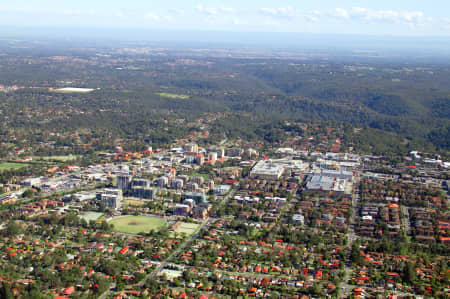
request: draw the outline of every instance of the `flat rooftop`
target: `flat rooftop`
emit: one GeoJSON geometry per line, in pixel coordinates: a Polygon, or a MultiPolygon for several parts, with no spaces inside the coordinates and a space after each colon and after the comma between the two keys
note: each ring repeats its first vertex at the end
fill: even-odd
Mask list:
{"type": "Polygon", "coordinates": [[[82,93],[88,93],[94,91],[94,89],[88,88],[81,88],[65,87],[67,88],[63,88],[55,89],[56,92],[65,92],[82,93]]]}

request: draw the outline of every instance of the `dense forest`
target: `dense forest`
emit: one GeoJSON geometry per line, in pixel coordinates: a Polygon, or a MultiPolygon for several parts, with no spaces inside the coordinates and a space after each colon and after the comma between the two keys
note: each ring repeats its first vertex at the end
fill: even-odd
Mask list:
{"type": "Polygon", "coordinates": [[[85,48],[81,46],[51,47],[51,43],[42,45],[23,42],[26,46],[18,49],[17,42],[2,41],[0,45],[0,84],[4,86],[19,86],[19,89],[0,94],[0,107],[3,126],[0,133],[6,141],[11,132],[28,131],[30,139],[45,139],[48,131],[89,129],[108,145],[108,140],[133,135],[138,139],[157,144],[169,143],[189,130],[174,120],[180,119],[191,120],[210,112],[228,113],[228,125],[223,119],[217,123],[217,128],[229,127],[227,132],[248,137],[266,135],[263,131],[283,120],[325,121],[350,124],[354,127],[379,130],[399,135],[398,145],[411,144],[404,149],[435,150],[445,153],[450,150],[450,64],[444,60],[426,62],[412,58],[408,61],[381,57],[363,57],[319,55],[292,52],[288,59],[272,52],[263,57],[253,57],[249,54],[244,58],[231,49],[228,56],[225,50],[167,49],[144,47],[132,48],[112,47],[85,48]],[[68,86],[96,88],[92,93],[58,93],[48,89],[68,86]]]}

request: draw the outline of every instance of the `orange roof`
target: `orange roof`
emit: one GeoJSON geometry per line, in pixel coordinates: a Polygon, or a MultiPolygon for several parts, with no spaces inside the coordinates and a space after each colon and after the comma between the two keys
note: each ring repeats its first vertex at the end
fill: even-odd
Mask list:
{"type": "Polygon", "coordinates": [[[122,254],[124,254],[128,251],[129,247],[127,246],[125,246],[125,247],[121,249],[119,253],[122,254]]]}
{"type": "Polygon", "coordinates": [[[68,287],[63,290],[63,294],[66,295],[71,295],[75,290],[74,286],[70,286],[68,287]]]}
{"type": "Polygon", "coordinates": [[[370,280],[369,277],[359,277],[360,280],[370,280]]]}
{"type": "Polygon", "coordinates": [[[55,172],[58,168],[56,165],[55,167],[50,168],[49,167],[48,172],[55,172]]]}

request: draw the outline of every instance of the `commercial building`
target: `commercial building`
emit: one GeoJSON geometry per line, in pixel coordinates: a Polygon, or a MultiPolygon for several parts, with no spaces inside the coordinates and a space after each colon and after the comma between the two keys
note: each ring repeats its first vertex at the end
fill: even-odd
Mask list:
{"type": "Polygon", "coordinates": [[[134,179],[131,184],[132,188],[137,187],[148,188],[152,185],[151,184],[150,180],[146,179],[134,179]]]}
{"type": "Polygon", "coordinates": [[[199,154],[194,152],[187,152],[185,153],[184,154],[184,161],[185,163],[189,163],[203,165],[205,161],[205,158],[203,154],[199,154]]]}
{"type": "Polygon", "coordinates": [[[353,172],[349,171],[346,171],[342,169],[338,170],[324,169],[321,171],[321,175],[324,176],[334,178],[344,179],[349,180],[351,181],[353,178],[353,172]]]}
{"type": "Polygon", "coordinates": [[[199,185],[202,185],[204,182],[204,178],[201,176],[195,176],[191,177],[190,181],[199,185]]]}
{"type": "Polygon", "coordinates": [[[103,205],[110,208],[117,209],[119,208],[122,200],[122,190],[118,189],[104,189],[103,191],[97,194],[97,197],[102,205],[103,205]]]}
{"type": "Polygon", "coordinates": [[[306,185],[306,191],[313,192],[317,192],[324,193],[325,196],[330,194],[337,195],[341,195],[351,197],[353,184],[352,182],[347,180],[325,176],[313,175],[309,180],[306,185]]]}
{"type": "Polygon", "coordinates": [[[182,179],[175,179],[170,181],[170,188],[175,189],[182,189],[184,185],[184,180],[182,179]]]}
{"type": "Polygon", "coordinates": [[[131,182],[133,178],[133,176],[128,174],[121,174],[117,176],[118,182],[118,188],[122,190],[127,190],[131,188],[131,182]]]}
{"type": "Polygon", "coordinates": [[[218,153],[216,152],[212,152],[208,153],[208,160],[214,163],[215,163],[218,158],[218,153]]]}
{"type": "Polygon", "coordinates": [[[238,157],[242,155],[244,151],[242,148],[238,147],[232,147],[234,148],[227,149],[226,155],[229,157],[238,157]]]}
{"type": "Polygon", "coordinates": [[[130,191],[130,196],[135,197],[142,199],[153,199],[155,196],[157,192],[157,189],[155,188],[147,187],[135,186],[137,187],[132,187],[132,189],[130,191]]]}
{"type": "Polygon", "coordinates": [[[208,216],[208,214],[212,207],[211,205],[206,203],[202,203],[194,207],[192,213],[193,217],[199,219],[206,219],[208,216]]]}
{"type": "Polygon", "coordinates": [[[270,180],[277,180],[280,178],[284,171],[284,166],[280,164],[276,163],[272,163],[271,161],[262,160],[255,164],[253,168],[250,173],[250,177],[253,178],[265,179],[270,180]]]}
{"type": "Polygon", "coordinates": [[[225,150],[222,148],[217,148],[219,149],[214,148],[210,148],[209,150],[208,148],[208,153],[215,153],[218,155],[215,157],[220,158],[225,157],[225,150]]]}
{"type": "Polygon", "coordinates": [[[187,199],[193,199],[197,204],[206,203],[206,196],[204,193],[200,192],[186,192],[184,197],[187,199]]]}
{"type": "Polygon", "coordinates": [[[198,150],[198,145],[195,143],[188,143],[184,145],[184,148],[185,152],[189,152],[198,153],[199,149],[198,150]]]}
{"type": "Polygon", "coordinates": [[[223,195],[227,193],[230,190],[231,186],[229,185],[219,185],[214,188],[214,193],[219,195],[223,195]]]}
{"type": "Polygon", "coordinates": [[[37,177],[35,178],[30,178],[26,179],[21,183],[22,185],[27,187],[36,186],[40,184],[41,182],[41,178],[37,177]]]}
{"type": "Polygon", "coordinates": [[[165,187],[167,186],[169,181],[168,177],[164,176],[158,178],[154,181],[156,186],[161,187],[165,187]]]}
{"type": "Polygon", "coordinates": [[[189,205],[183,204],[177,204],[174,208],[174,213],[173,211],[174,216],[188,216],[191,210],[191,207],[189,205]]]}

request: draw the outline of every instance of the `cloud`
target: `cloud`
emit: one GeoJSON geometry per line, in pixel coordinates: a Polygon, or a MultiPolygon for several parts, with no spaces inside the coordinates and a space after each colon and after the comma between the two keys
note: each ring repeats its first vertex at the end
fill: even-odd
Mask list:
{"type": "Polygon", "coordinates": [[[184,16],[186,13],[183,9],[173,8],[171,9],[169,9],[169,13],[173,15],[180,16],[184,16]]]}
{"type": "Polygon", "coordinates": [[[118,18],[123,19],[127,18],[127,14],[126,16],[123,12],[120,11],[118,11],[113,15],[118,18]]]}
{"type": "Polygon", "coordinates": [[[233,24],[238,26],[241,25],[246,25],[250,24],[248,22],[238,18],[234,18],[233,20],[233,24]]]}
{"type": "Polygon", "coordinates": [[[228,14],[232,14],[236,12],[237,11],[233,8],[227,8],[209,7],[205,7],[202,5],[197,5],[196,8],[197,11],[202,14],[209,16],[223,15],[228,14]]]}
{"type": "Polygon", "coordinates": [[[434,20],[430,17],[428,17],[421,11],[406,11],[384,10],[373,10],[365,8],[359,7],[354,7],[348,10],[340,8],[337,8],[329,15],[337,19],[344,20],[363,21],[367,23],[383,23],[400,24],[412,26],[417,26],[432,22],[434,20]]]}
{"type": "Polygon", "coordinates": [[[294,8],[290,7],[283,7],[281,8],[261,8],[257,11],[259,15],[268,16],[274,19],[278,19],[278,21],[291,21],[296,19],[314,23],[319,22],[324,15],[321,11],[316,10],[307,12],[302,12],[294,8]]]}
{"type": "Polygon", "coordinates": [[[418,10],[374,9],[363,7],[333,7],[321,10],[301,10],[298,5],[255,8],[242,8],[227,6],[217,6],[210,4],[200,4],[194,7],[182,9],[178,8],[168,8],[164,11],[141,11],[137,9],[111,10],[68,9],[64,10],[58,7],[48,8],[43,7],[37,8],[26,6],[19,7],[0,5],[0,19],[4,16],[14,19],[27,18],[31,20],[40,17],[45,20],[53,18],[65,22],[81,22],[80,20],[94,23],[100,20],[113,23],[120,21],[125,24],[125,20],[139,24],[152,25],[159,23],[195,27],[206,23],[225,28],[229,26],[257,28],[259,30],[267,29],[272,30],[276,25],[285,30],[295,30],[295,28],[303,28],[314,31],[334,31],[337,24],[344,31],[362,31],[375,29],[385,31],[399,32],[408,28],[412,31],[417,28],[433,32],[450,34],[450,17],[430,17],[424,11],[418,10]]]}
{"type": "Polygon", "coordinates": [[[445,30],[450,30],[450,18],[445,18],[441,19],[441,27],[445,30]]]}
{"type": "Polygon", "coordinates": [[[266,16],[270,16],[276,18],[292,18],[300,16],[299,12],[295,8],[289,7],[284,7],[280,8],[261,8],[259,9],[259,13],[266,16]]]}
{"type": "Polygon", "coordinates": [[[359,7],[354,7],[349,9],[341,8],[336,8],[330,11],[320,11],[316,10],[307,12],[302,12],[292,7],[281,7],[277,8],[261,8],[257,10],[257,14],[270,17],[282,21],[291,21],[294,19],[301,19],[308,22],[315,23],[321,21],[327,21],[331,18],[343,22],[353,22],[376,23],[380,24],[385,23],[407,25],[413,27],[424,25],[433,21],[432,17],[428,17],[421,11],[407,11],[385,10],[375,10],[359,7]]]}
{"type": "Polygon", "coordinates": [[[333,11],[335,12],[330,13],[333,14],[331,15],[337,18],[349,19],[350,18],[350,14],[349,13],[346,9],[341,8],[337,8],[333,11]]]}
{"type": "Polygon", "coordinates": [[[158,15],[152,13],[148,13],[144,15],[144,18],[148,20],[155,21],[160,21],[161,19],[162,18],[158,15]]]}
{"type": "Polygon", "coordinates": [[[323,17],[323,13],[319,11],[315,10],[316,11],[313,11],[303,14],[304,19],[308,20],[307,21],[315,23],[321,21],[319,20],[323,17]]]}
{"type": "Polygon", "coordinates": [[[170,16],[164,16],[152,13],[148,13],[144,15],[144,17],[145,19],[153,22],[172,22],[173,20],[174,19],[170,16]]]}
{"type": "Polygon", "coordinates": [[[1,7],[0,10],[1,13],[24,14],[22,15],[39,15],[72,16],[90,16],[95,14],[95,12],[93,11],[88,11],[76,9],[37,9],[24,7],[20,8],[15,8],[1,7]]]}
{"type": "Polygon", "coordinates": [[[58,11],[55,13],[67,16],[74,16],[89,15],[89,12],[84,12],[80,10],[60,10],[62,11],[58,11]]]}

